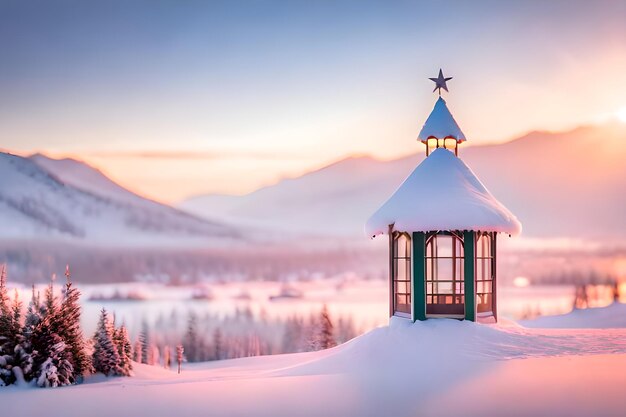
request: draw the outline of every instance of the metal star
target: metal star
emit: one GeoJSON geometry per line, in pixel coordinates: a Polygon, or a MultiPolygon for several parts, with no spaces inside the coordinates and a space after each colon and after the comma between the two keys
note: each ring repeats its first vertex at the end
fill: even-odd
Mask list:
{"type": "Polygon", "coordinates": [[[450,92],[449,91],[447,87],[446,82],[452,79],[454,77],[444,77],[442,70],[440,68],[438,78],[428,78],[432,81],[435,82],[436,86],[433,91],[434,92],[438,90],[439,90],[439,95],[441,95],[441,91],[442,87],[446,92],[450,92]]]}

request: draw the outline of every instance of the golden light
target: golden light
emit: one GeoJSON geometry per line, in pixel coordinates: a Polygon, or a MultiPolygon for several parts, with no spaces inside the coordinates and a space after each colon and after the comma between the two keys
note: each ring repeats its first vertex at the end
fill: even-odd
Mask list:
{"type": "Polygon", "coordinates": [[[434,150],[436,147],[437,149],[438,140],[435,138],[429,138],[427,141],[428,150],[428,154],[434,150]]]}
{"type": "Polygon", "coordinates": [[[444,145],[446,149],[450,150],[454,150],[457,144],[457,143],[456,139],[452,138],[446,138],[444,141],[444,145]]]}
{"type": "Polygon", "coordinates": [[[617,118],[622,122],[626,123],[626,106],[617,110],[616,113],[617,118]]]}
{"type": "Polygon", "coordinates": [[[530,282],[528,278],[527,277],[519,276],[515,278],[514,277],[513,284],[514,286],[519,288],[523,288],[529,286],[530,282]]]}

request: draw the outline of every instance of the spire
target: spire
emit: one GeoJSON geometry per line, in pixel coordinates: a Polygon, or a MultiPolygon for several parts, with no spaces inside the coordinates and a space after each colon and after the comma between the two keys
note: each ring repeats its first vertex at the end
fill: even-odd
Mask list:
{"type": "Polygon", "coordinates": [[[432,111],[427,119],[418,136],[418,140],[425,143],[430,139],[442,139],[451,138],[456,139],[457,143],[466,141],[465,135],[461,130],[448,108],[445,101],[442,97],[439,97],[432,111]]]}

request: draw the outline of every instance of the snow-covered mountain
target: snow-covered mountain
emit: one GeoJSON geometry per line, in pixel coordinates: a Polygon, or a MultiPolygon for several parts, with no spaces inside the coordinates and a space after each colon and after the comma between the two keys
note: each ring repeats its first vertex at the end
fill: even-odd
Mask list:
{"type": "MultiPolygon", "coordinates": [[[[523,224],[524,236],[545,237],[599,238],[622,239],[626,226],[626,124],[612,123],[607,125],[583,127],[567,132],[533,132],[507,143],[487,146],[461,146],[460,155],[497,199],[509,208],[523,224]]],[[[417,154],[391,161],[380,161],[368,157],[350,158],[294,179],[288,179],[243,196],[206,195],[190,198],[178,206],[199,215],[281,230],[350,236],[363,236],[363,226],[368,218],[393,192],[423,158],[422,144],[414,143],[417,154]]]]}
{"type": "Polygon", "coordinates": [[[238,232],[234,228],[206,220],[159,203],[142,198],[124,189],[87,165],[73,160],[53,160],[42,155],[26,158],[6,153],[0,153],[0,218],[2,222],[0,229],[0,238],[45,241],[70,241],[94,244],[122,246],[173,246],[183,244],[208,244],[217,240],[238,239],[238,232]]]}
{"type": "Polygon", "coordinates": [[[121,186],[113,181],[96,168],[91,166],[86,163],[72,158],[54,159],[40,153],[36,153],[28,158],[60,180],[64,183],[100,196],[130,203],[143,205],[154,206],[154,202],[150,200],[143,198],[121,186]]]}

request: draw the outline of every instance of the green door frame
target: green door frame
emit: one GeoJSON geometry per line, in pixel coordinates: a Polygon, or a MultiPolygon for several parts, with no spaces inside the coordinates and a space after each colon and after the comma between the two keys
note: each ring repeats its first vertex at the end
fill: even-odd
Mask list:
{"type": "Polygon", "coordinates": [[[476,321],[476,310],[475,265],[475,231],[464,231],[463,247],[464,249],[464,286],[465,308],[465,320],[476,321]]]}
{"type": "Polygon", "coordinates": [[[412,270],[413,274],[411,282],[412,286],[411,290],[412,296],[412,315],[413,321],[418,320],[422,321],[426,320],[426,297],[425,274],[425,232],[412,232],[412,270]]]}

